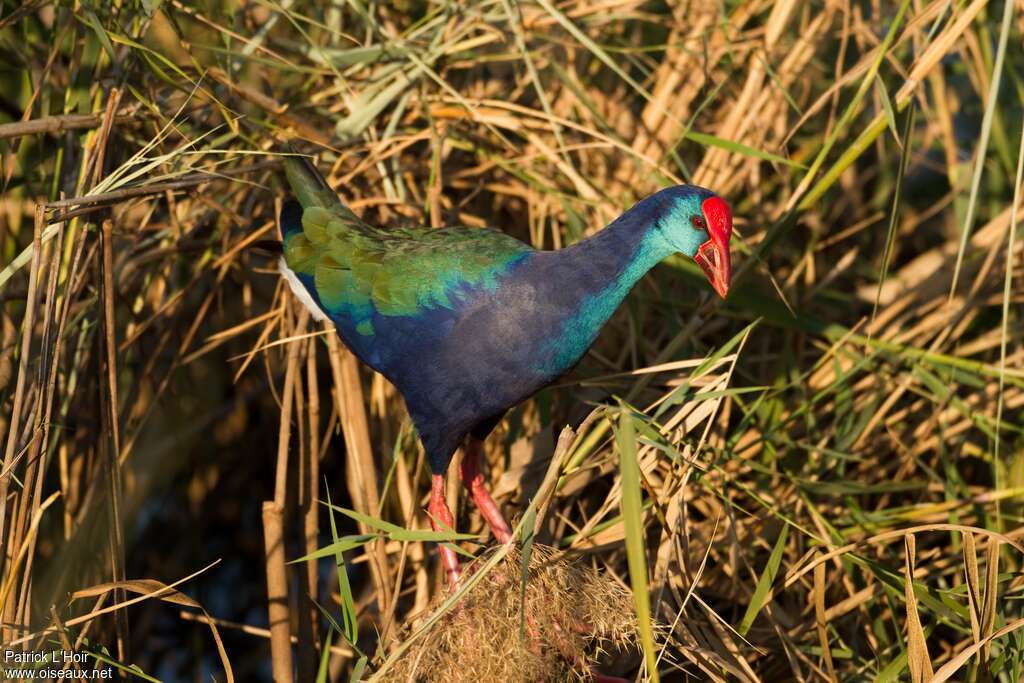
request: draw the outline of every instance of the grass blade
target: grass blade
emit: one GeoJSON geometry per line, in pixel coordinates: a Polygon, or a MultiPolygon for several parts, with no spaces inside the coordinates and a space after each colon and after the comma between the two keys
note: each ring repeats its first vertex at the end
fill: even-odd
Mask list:
{"type": "MultiPolygon", "coordinates": [[[[875,319],[883,286],[887,277],[898,223],[900,202],[902,186],[910,154],[911,138],[915,115],[915,107],[912,99],[907,112],[904,129],[900,160],[892,199],[887,236],[885,246],[881,273],[872,310],[871,321],[875,319]]],[[[894,135],[899,143],[900,139],[894,128],[894,135]]],[[[891,125],[895,126],[894,120],[891,125]]]]}
{"type": "Polygon", "coordinates": [[[759,579],[746,611],[737,630],[740,635],[746,635],[760,611],[771,598],[771,589],[780,567],[790,527],[786,523],[782,528],[770,555],[767,563],[759,579]]]}
{"type": "MultiPolygon", "coordinates": [[[[999,359],[996,416],[996,426],[1001,425],[1004,406],[1004,395],[1007,369],[1006,365],[1009,317],[1013,275],[1013,256],[1015,248],[1015,240],[1019,218],[1018,213],[1024,181],[1024,126],[1022,126],[1021,140],[1018,155],[1007,247],[1006,252],[1006,265],[1001,310],[1000,337],[1000,354],[999,359]]],[[[1004,486],[1000,456],[1000,438],[1001,430],[997,427],[994,440],[994,471],[997,490],[1001,490],[1004,486]]],[[[1001,508],[997,502],[996,511],[997,522],[1002,529],[1001,517],[1001,508]]]]}
{"type": "Polygon", "coordinates": [[[647,572],[647,562],[644,533],[642,492],[633,418],[627,407],[622,404],[616,432],[616,440],[620,455],[620,469],[622,492],[622,513],[625,530],[627,556],[630,580],[638,622],[638,629],[648,675],[652,681],[658,682],[657,655],[654,639],[647,572]]]}
{"type": "Polygon", "coordinates": [[[807,166],[783,157],[760,150],[738,142],[723,139],[710,134],[688,131],[684,137],[692,141],[703,145],[715,147],[745,156],[756,158],[781,164],[791,167],[805,169],[807,166]]]}
{"type": "Polygon", "coordinates": [[[915,538],[914,534],[906,534],[905,539],[904,590],[906,605],[907,635],[907,652],[908,662],[913,683],[920,683],[931,680],[934,674],[927,646],[927,639],[921,621],[918,608],[918,599],[915,591],[913,578],[916,561],[915,538]]]}
{"type": "MultiPolygon", "coordinates": [[[[338,548],[333,554],[335,559],[343,621],[344,635],[348,642],[354,645],[358,644],[358,617],[344,557],[344,550],[338,548]]],[[[329,512],[331,535],[335,545],[339,544],[336,521],[334,515],[334,509],[331,503],[329,487],[325,485],[324,489],[326,493],[329,512]]],[[[367,537],[366,542],[373,539],[367,537]]]]}
{"type": "Polygon", "coordinates": [[[318,667],[316,679],[316,683],[328,683],[329,679],[330,649],[333,639],[334,629],[329,629],[322,647],[320,661],[318,667]]]}
{"type": "Polygon", "coordinates": [[[332,510],[340,512],[356,521],[364,523],[369,527],[380,530],[388,539],[406,542],[452,542],[464,540],[478,540],[478,535],[445,531],[422,530],[410,529],[349,509],[328,504],[332,510]]]}
{"type": "Polygon", "coordinates": [[[1006,50],[1015,2],[1006,1],[1004,5],[999,41],[985,106],[974,166],[968,207],[963,226],[949,296],[951,301],[956,290],[963,259],[976,211],[978,194],[998,99],[1006,50]]]}
{"type": "Polygon", "coordinates": [[[903,146],[903,141],[897,129],[895,111],[885,85],[880,76],[876,74],[876,91],[882,104],[887,123],[898,145],[903,146]]]}

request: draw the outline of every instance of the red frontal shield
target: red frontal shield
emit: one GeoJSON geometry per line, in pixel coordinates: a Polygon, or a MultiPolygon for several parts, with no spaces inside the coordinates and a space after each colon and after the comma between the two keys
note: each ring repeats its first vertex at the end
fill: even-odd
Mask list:
{"type": "Polygon", "coordinates": [[[716,196],[711,196],[701,204],[710,239],[699,247],[695,260],[701,268],[717,293],[724,299],[728,291],[731,279],[731,263],[729,245],[732,229],[731,209],[725,201],[716,196]]]}

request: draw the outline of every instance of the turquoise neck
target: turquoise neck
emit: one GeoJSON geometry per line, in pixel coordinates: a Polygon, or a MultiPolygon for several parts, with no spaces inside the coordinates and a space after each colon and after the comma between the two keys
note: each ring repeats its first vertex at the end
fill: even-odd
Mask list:
{"type": "Polygon", "coordinates": [[[545,371],[560,374],[575,364],[595,339],[600,330],[641,277],[654,266],[675,251],[652,221],[643,219],[648,217],[632,216],[628,213],[591,238],[551,255],[566,263],[577,280],[577,291],[583,292],[578,300],[567,302],[569,309],[561,327],[546,344],[542,355],[545,371]]]}

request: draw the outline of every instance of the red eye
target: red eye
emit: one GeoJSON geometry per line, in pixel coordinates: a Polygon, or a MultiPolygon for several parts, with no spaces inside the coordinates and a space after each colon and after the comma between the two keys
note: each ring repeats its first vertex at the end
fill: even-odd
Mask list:
{"type": "Polygon", "coordinates": [[[691,220],[694,227],[700,230],[706,230],[707,227],[704,218],[698,215],[694,215],[691,220]]]}

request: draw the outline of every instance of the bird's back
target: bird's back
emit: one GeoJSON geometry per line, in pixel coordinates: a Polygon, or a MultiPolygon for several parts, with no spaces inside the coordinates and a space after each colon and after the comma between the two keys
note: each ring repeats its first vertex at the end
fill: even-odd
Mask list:
{"type": "Polygon", "coordinates": [[[293,289],[318,318],[330,318],[348,347],[365,363],[387,377],[402,392],[430,456],[455,446],[430,442],[458,438],[481,421],[543,385],[537,377],[525,384],[512,358],[502,357],[501,339],[507,346],[510,332],[501,330],[501,320],[508,320],[507,298],[514,274],[537,252],[524,243],[495,229],[462,227],[436,228],[411,227],[387,229],[369,225],[350,212],[306,160],[288,159],[288,178],[301,203],[289,201],[282,210],[283,270],[293,289]]]}
{"type": "Polygon", "coordinates": [[[302,205],[287,203],[281,215],[285,273],[297,295],[319,316],[331,319],[345,343],[361,360],[388,378],[402,394],[436,473],[444,470],[453,451],[470,430],[485,432],[509,408],[527,398],[576,363],[641,273],[664,256],[644,241],[651,221],[645,210],[629,212],[604,231],[574,247],[553,252],[537,251],[500,231],[477,228],[379,228],[365,223],[346,208],[308,161],[288,160],[288,178],[302,205]]]}

